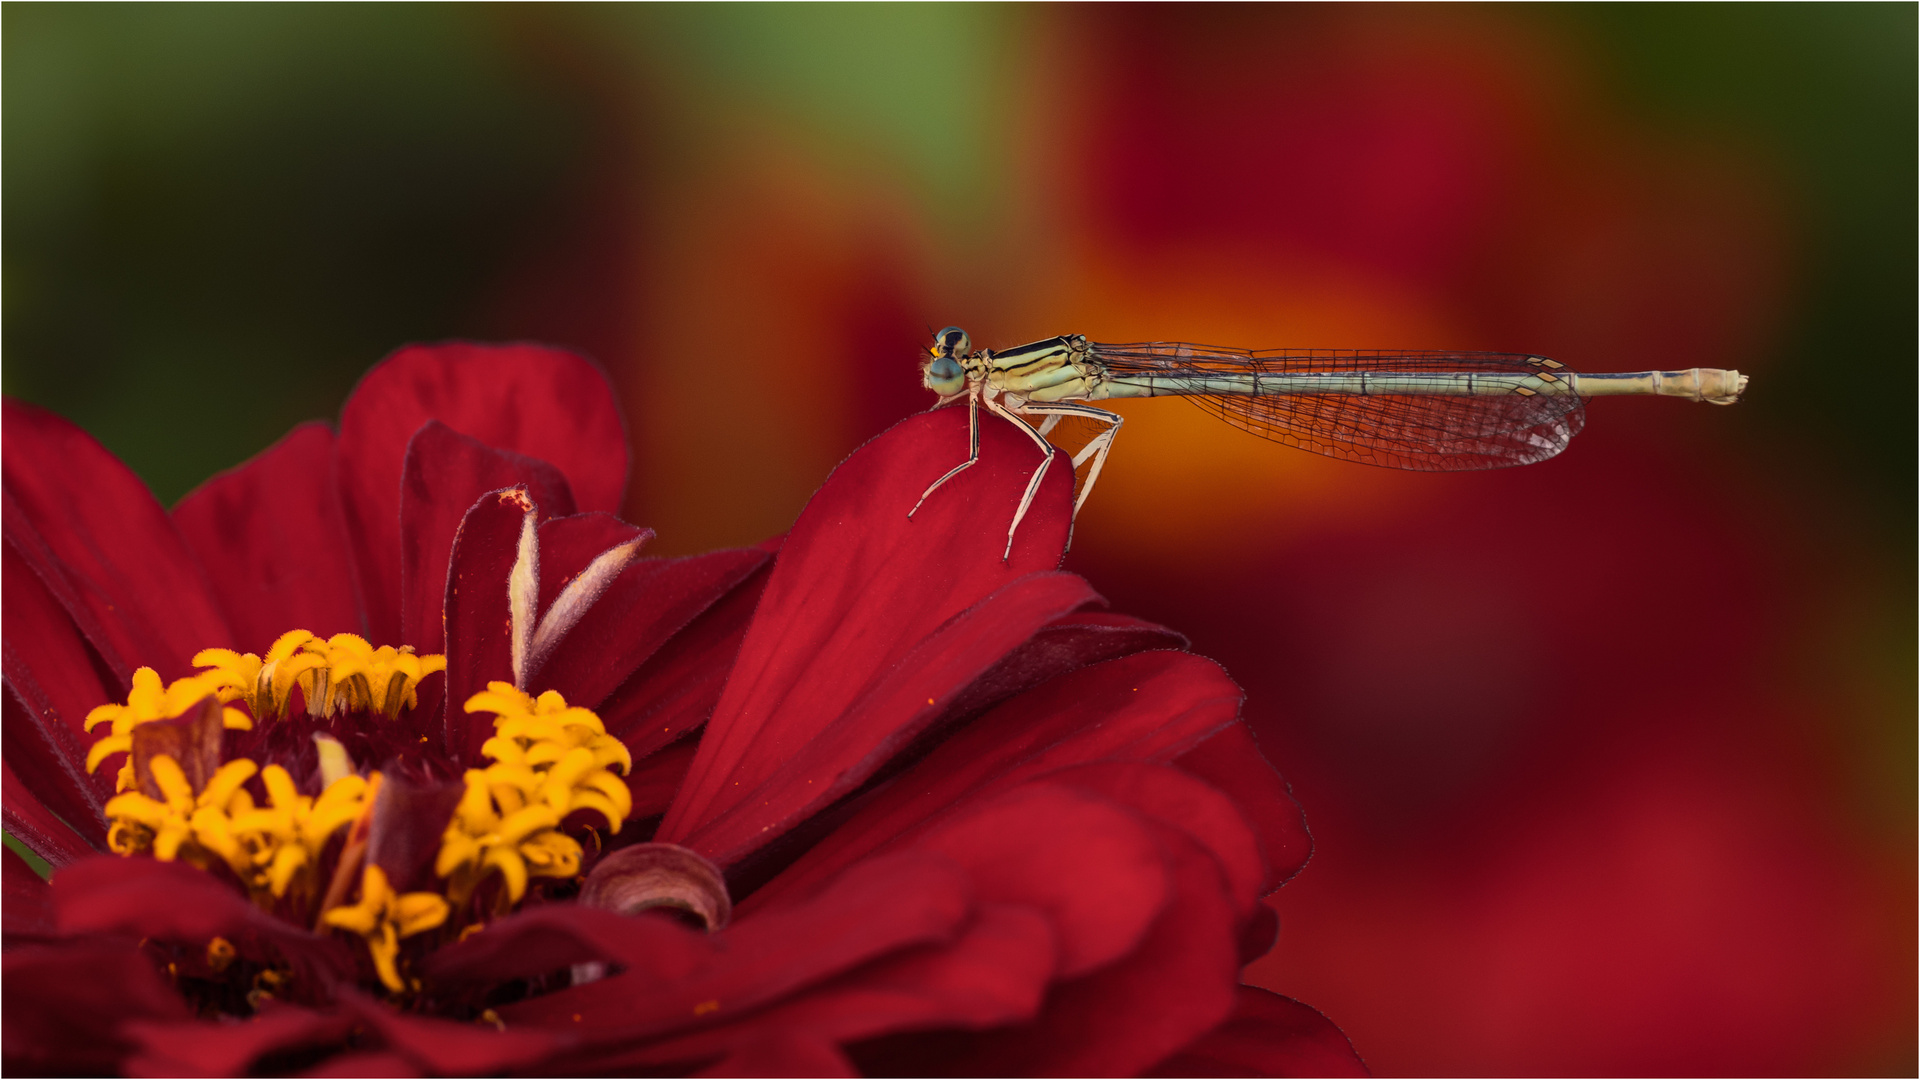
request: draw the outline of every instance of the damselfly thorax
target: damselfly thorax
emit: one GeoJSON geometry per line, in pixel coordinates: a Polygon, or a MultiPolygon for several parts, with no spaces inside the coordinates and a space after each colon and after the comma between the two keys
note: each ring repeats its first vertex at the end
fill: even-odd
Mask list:
{"type": "Polygon", "coordinates": [[[1043,455],[1011,521],[1006,550],[1058,451],[1046,438],[1063,417],[1083,418],[1098,425],[1098,433],[1072,456],[1073,469],[1089,468],[1074,503],[1075,516],[1097,482],[1123,417],[1084,403],[1117,398],[1182,396],[1233,425],[1265,438],[1332,457],[1387,467],[1428,471],[1476,470],[1535,463],[1558,454],[1583,426],[1586,398],[1616,395],[1661,395],[1725,405],[1738,400],[1749,380],[1738,372],[1711,368],[1582,375],[1549,358],[1522,353],[1243,350],[1173,342],[1106,344],[1069,334],[1003,350],[974,350],[966,332],[951,326],[938,334],[923,364],[923,384],[941,396],[935,408],[966,398],[970,412],[970,456],[930,485],[908,516],[941,486],[979,460],[978,413],[983,407],[1027,432],[1043,455]]]}

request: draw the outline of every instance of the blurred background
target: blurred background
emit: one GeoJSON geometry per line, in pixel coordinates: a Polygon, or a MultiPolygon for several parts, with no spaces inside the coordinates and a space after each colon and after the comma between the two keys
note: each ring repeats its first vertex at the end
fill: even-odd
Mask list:
{"type": "Polygon", "coordinates": [[[1407,474],[1324,460],[1236,432],[1179,401],[1136,402],[1068,560],[1121,609],[1179,627],[1248,689],[1247,715],[1306,808],[1319,848],[1305,873],[1277,895],[1281,941],[1248,977],[1328,1012],[1379,1074],[1910,1074],[1916,1070],[1915,652],[1916,10],[1912,5],[1336,6],[5,6],[4,11],[4,390],[74,417],[172,501],[306,418],[333,416],[359,373],[399,343],[455,337],[547,340],[600,359],[622,395],[636,458],[627,517],[660,530],[656,554],[749,543],[784,530],[840,457],[928,401],[915,361],[932,328],[958,323],[989,347],[1067,332],[1248,346],[1527,350],[1591,371],[1721,365],[1753,375],[1749,399],[1728,410],[1675,401],[1600,400],[1568,453],[1541,466],[1484,474],[1407,474]]]}

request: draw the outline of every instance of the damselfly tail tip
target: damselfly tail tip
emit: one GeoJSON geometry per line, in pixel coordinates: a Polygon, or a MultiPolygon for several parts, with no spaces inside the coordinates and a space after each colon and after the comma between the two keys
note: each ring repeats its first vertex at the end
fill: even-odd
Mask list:
{"type": "Polygon", "coordinates": [[[1707,396],[1704,400],[1719,405],[1730,405],[1736,403],[1747,389],[1750,377],[1735,370],[1719,372],[1723,379],[1720,394],[1707,396]],[[1730,391],[1726,386],[1727,382],[1731,384],[1730,391]]]}

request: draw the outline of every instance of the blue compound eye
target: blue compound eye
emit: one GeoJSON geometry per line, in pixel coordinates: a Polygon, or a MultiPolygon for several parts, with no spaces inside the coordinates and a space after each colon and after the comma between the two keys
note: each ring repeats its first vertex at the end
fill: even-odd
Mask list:
{"type": "Polygon", "coordinates": [[[947,327],[936,335],[936,353],[943,356],[964,357],[971,352],[970,340],[965,331],[957,327],[947,327]]]}
{"type": "Polygon", "coordinates": [[[951,356],[943,355],[933,359],[926,367],[923,380],[925,387],[944,396],[959,393],[965,386],[965,372],[960,363],[951,356]]]}

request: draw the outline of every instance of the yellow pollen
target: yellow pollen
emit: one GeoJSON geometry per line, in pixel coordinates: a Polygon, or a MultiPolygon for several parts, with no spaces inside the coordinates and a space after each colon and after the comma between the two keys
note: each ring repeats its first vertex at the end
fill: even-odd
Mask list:
{"type": "Polygon", "coordinates": [[[350,711],[370,711],[395,719],[402,707],[417,705],[417,684],[426,676],[446,669],[442,654],[416,655],[410,646],[376,648],[360,636],[342,632],[324,640],[305,630],[291,630],[277,639],[264,658],[227,649],[204,649],[193,658],[194,665],[210,669],[202,675],[216,680],[231,696],[241,698],[258,719],[277,719],[289,713],[292,688],[299,686],[309,715],[323,718],[350,711]]]}
{"type": "Polygon", "coordinates": [[[237,953],[233,945],[223,937],[216,936],[208,943],[206,955],[208,966],[216,973],[224,971],[236,959],[237,953]]]}
{"type": "Polygon", "coordinates": [[[630,791],[610,766],[625,774],[632,765],[628,751],[590,710],[568,706],[560,694],[550,690],[535,698],[504,682],[493,682],[465,703],[466,712],[494,712],[496,735],[482,746],[492,765],[465,773],[466,790],[445,832],[435,871],[449,880],[448,893],[456,905],[463,904],[474,888],[495,870],[502,874],[508,903],[519,903],[531,877],[568,878],[579,873],[583,853],[579,843],[557,828],[575,810],[590,810],[600,815],[615,834],[632,810],[630,791]]]}
{"type": "MultiPolygon", "coordinates": [[[[88,772],[95,771],[107,757],[132,750],[132,728],[144,723],[178,718],[210,695],[225,704],[236,696],[219,681],[204,674],[185,677],[163,687],[156,671],[143,667],[135,671],[126,704],[103,704],[91,710],[84,721],[84,730],[89,731],[102,724],[110,724],[109,733],[90,746],[86,764],[88,772]]],[[[243,712],[232,708],[223,708],[223,726],[229,729],[250,730],[253,722],[243,712]]],[[[116,790],[125,791],[135,783],[131,761],[126,761],[120,771],[116,790]]]]}

